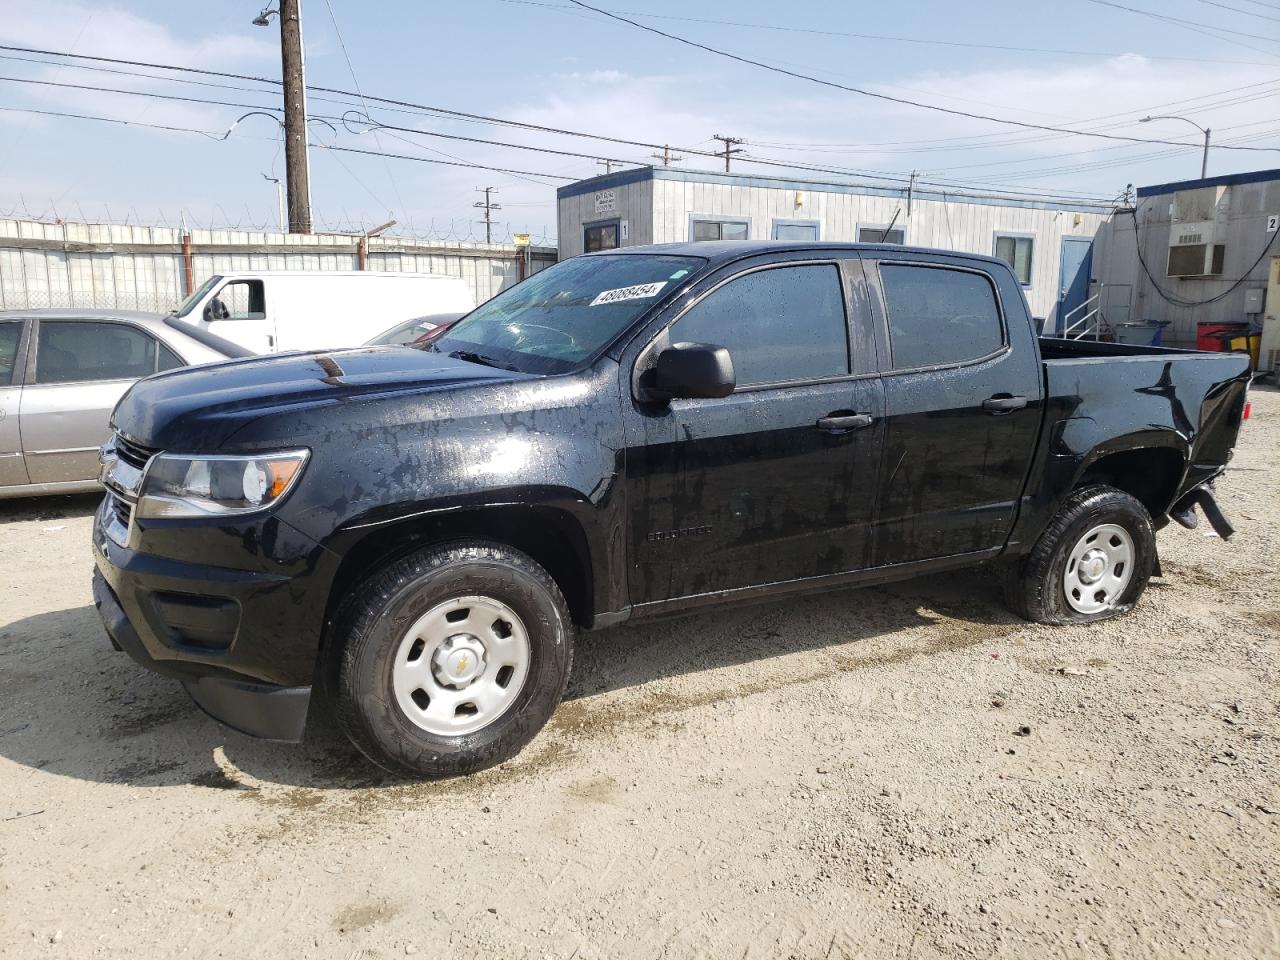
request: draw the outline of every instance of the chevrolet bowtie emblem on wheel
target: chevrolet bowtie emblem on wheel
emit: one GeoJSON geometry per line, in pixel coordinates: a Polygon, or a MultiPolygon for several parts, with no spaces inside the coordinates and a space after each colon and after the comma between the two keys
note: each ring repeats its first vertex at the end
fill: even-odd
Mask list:
{"type": "Polygon", "coordinates": [[[469,662],[465,653],[463,654],[458,662],[458,672],[463,674],[466,670],[469,662]]]}

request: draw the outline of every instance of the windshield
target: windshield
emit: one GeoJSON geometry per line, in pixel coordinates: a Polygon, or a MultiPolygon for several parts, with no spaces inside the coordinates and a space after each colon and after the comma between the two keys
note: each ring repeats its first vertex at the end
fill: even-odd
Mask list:
{"type": "Polygon", "coordinates": [[[466,359],[530,373],[554,374],[570,370],[604,346],[683,281],[707,263],[699,257],[622,255],[576,257],[549,267],[485,303],[459,321],[433,345],[437,351],[466,359]]]}
{"type": "Polygon", "coordinates": [[[216,275],[211,277],[202,285],[185,299],[173,314],[178,317],[185,317],[223,277],[216,275]]]}

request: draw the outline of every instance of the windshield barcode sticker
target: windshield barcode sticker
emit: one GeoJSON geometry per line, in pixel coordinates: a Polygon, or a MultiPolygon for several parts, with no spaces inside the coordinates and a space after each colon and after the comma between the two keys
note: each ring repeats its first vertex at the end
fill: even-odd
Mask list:
{"type": "Polygon", "coordinates": [[[657,295],[666,285],[668,281],[659,281],[651,283],[640,284],[603,291],[591,301],[590,306],[614,303],[627,300],[651,298],[657,295]]]}

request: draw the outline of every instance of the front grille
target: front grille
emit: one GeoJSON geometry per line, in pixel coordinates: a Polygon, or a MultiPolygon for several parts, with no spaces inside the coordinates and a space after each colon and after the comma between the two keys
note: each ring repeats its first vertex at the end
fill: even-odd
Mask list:
{"type": "Polygon", "coordinates": [[[116,519],[126,530],[131,522],[132,508],[129,502],[120,497],[113,494],[112,499],[111,509],[116,519]]]}
{"type": "Polygon", "coordinates": [[[134,443],[117,432],[114,439],[114,443],[117,457],[126,463],[140,470],[144,468],[149,459],[159,451],[134,443]]]}

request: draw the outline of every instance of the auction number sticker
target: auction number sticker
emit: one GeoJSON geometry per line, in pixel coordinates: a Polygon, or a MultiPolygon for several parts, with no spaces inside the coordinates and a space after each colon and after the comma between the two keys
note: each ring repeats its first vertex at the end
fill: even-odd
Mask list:
{"type": "Polygon", "coordinates": [[[655,297],[666,285],[668,281],[659,281],[650,283],[640,284],[603,291],[591,301],[590,306],[608,304],[637,299],[645,299],[655,297]]]}

